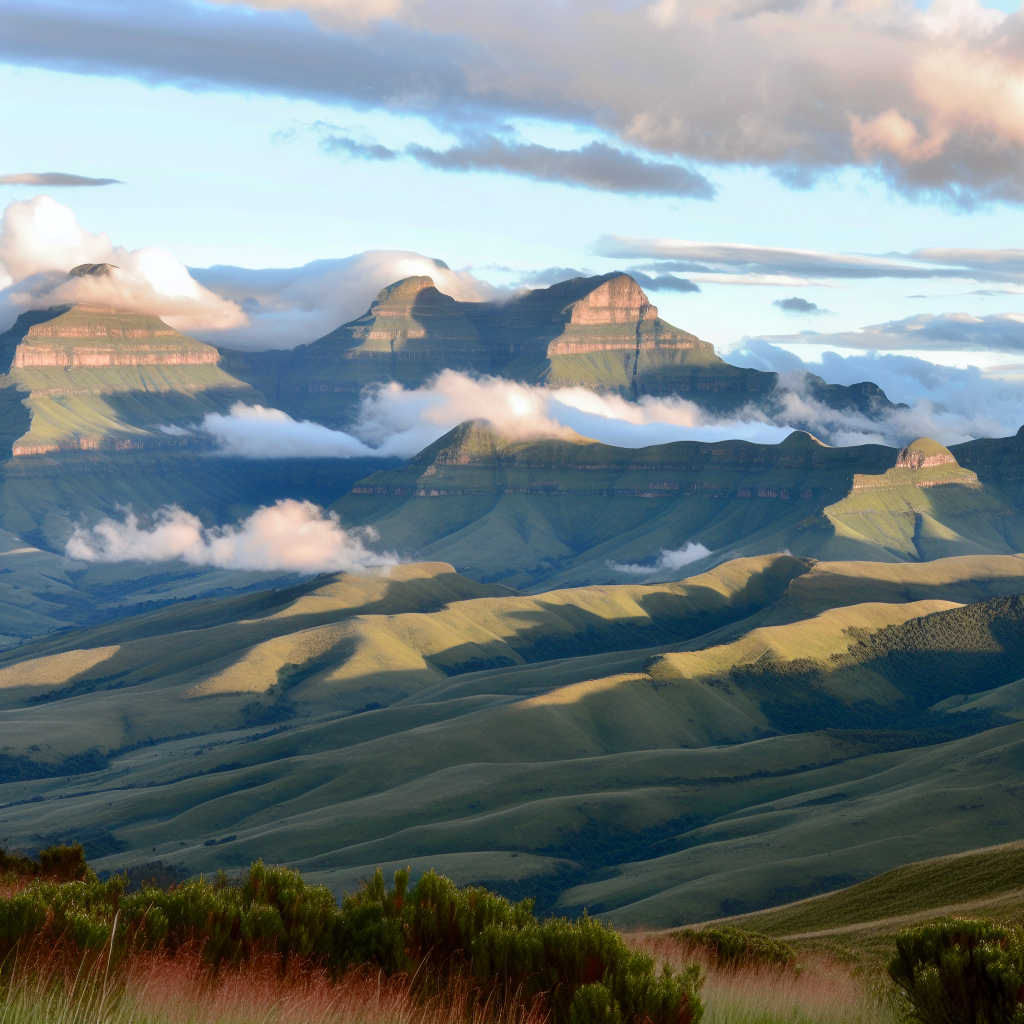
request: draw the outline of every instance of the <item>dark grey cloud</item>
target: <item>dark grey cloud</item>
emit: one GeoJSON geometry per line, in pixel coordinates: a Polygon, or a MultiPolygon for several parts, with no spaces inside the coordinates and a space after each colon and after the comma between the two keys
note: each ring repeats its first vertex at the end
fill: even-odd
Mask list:
{"type": "Polygon", "coordinates": [[[803,298],[794,296],[790,298],[775,300],[772,304],[785,312],[794,314],[815,315],[827,314],[829,311],[821,308],[817,304],[803,298]]]}
{"type": "Polygon", "coordinates": [[[810,344],[871,351],[896,351],[903,350],[1024,353],[1024,315],[1006,313],[977,317],[964,313],[937,315],[921,314],[904,319],[866,327],[858,331],[829,333],[803,332],[798,335],[766,336],[767,341],[810,344]]]}
{"type": "Polygon", "coordinates": [[[26,172],[6,175],[0,175],[0,185],[23,185],[53,187],[80,187],[101,186],[124,183],[118,179],[108,178],[93,178],[61,172],[53,172],[31,173],[26,172]]]}
{"type": "MultiPolygon", "coordinates": [[[[823,8],[807,2],[600,4],[551,4],[518,0],[426,0],[364,5],[306,0],[248,0],[247,4],[170,0],[5,0],[0,5],[0,58],[12,63],[173,84],[192,89],[231,88],[420,114],[462,138],[496,131],[508,118],[533,117],[595,129],[654,155],[714,163],[764,166],[792,187],[806,187],[821,173],[849,165],[869,168],[906,193],[967,205],[992,200],[1024,201],[1024,152],[1011,111],[1021,78],[1024,17],[969,6],[923,11],[892,2],[884,18],[852,4],[823,8]]],[[[678,180],[655,186],[655,194],[680,194],[678,180]]],[[[488,157],[465,152],[471,166],[488,157]]]]}
{"type": "Polygon", "coordinates": [[[406,146],[406,153],[425,166],[448,171],[498,171],[542,181],[626,194],[712,199],[716,193],[714,187],[704,176],[678,164],[647,160],[635,154],[598,142],[593,142],[577,150],[560,150],[532,143],[510,142],[488,135],[442,150],[416,145],[406,146]]]}
{"type": "Polygon", "coordinates": [[[770,275],[812,279],[862,279],[885,278],[914,279],[959,279],[1024,283],[1024,250],[988,250],[957,248],[932,248],[878,255],[834,253],[729,243],[713,243],[671,239],[648,239],[603,235],[593,245],[594,254],[617,259],[645,259],[653,261],[640,266],[643,270],[692,274],[770,275]]]}

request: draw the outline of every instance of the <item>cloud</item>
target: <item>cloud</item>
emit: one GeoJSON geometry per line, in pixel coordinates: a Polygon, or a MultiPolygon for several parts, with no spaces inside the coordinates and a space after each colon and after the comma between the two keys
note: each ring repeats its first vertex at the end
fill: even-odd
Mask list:
{"type": "Polygon", "coordinates": [[[309,421],[296,421],[280,410],[234,403],[228,414],[208,414],[199,428],[217,440],[221,454],[258,459],[304,457],[352,457],[411,458],[460,423],[473,420],[489,422],[506,439],[527,441],[549,438],[577,441],[588,438],[617,446],[634,448],[686,439],[712,441],[727,438],[777,444],[791,432],[785,424],[772,423],[760,412],[721,421],[692,402],[676,397],[658,399],[646,395],[636,404],[615,395],[603,396],[583,387],[550,389],[492,377],[476,377],[446,369],[421,388],[407,389],[395,382],[372,386],[365,391],[355,420],[347,431],[334,430],[309,421]]]}
{"type": "Polygon", "coordinates": [[[5,175],[0,176],[0,185],[27,185],[47,187],[62,187],[103,186],[113,184],[123,184],[121,180],[110,178],[94,178],[59,172],[45,172],[43,173],[24,173],[5,175]]]}
{"type": "Polygon", "coordinates": [[[628,271],[640,285],[650,291],[672,291],[686,293],[699,293],[701,290],[699,286],[690,280],[676,277],[671,274],[660,274],[653,277],[635,269],[628,271]]]}
{"type": "Polygon", "coordinates": [[[225,330],[247,322],[241,307],[203,288],[171,254],[154,246],[131,250],[114,245],[106,234],[89,232],[78,224],[73,211],[42,194],[30,200],[11,203],[5,208],[0,233],[0,319],[5,330],[21,311],[69,303],[89,302],[157,315],[179,330],[225,330]],[[79,264],[112,264],[113,268],[109,274],[68,277],[68,272],[79,264]]]}
{"type": "MultiPolygon", "coordinates": [[[[404,153],[423,165],[437,170],[463,172],[476,170],[502,172],[531,179],[618,193],[708,199],[714,198],[715,189],[705,177],[677,164],[647,160],[635,154],[598,142],[591,143],[577,150],[563,150],[522,142],[507,142],[489,134],[440,150],[416,144],[405,146],[404,153]]],[[[354,157],[373,160],[393,160],[400,154],[375,142],[360,142],[344,136],[328,136],[321,141],[321,148],[328,152],[340,151],[354,157]]]]}
{"type": "Polygon", "coordinates": [[[948,446],[979,437],[999,437],[1013,435],[1024,421],[1024,391],[1018,381],[988,378],[976,367],[961,368],[936,364],[915,356],[898,354],[822,352],[820,363],[805,359],[764,339],[746,339],[741,347],[728,355],[731,363],[780,373],[781,395],[770,419],[803,427],[834,446],[874,442],[899,447],[920,436],[929,436],[948,446]],[[810,373],[847,387],[867,380],[879,385],[890,398],[907,404],[909,408],[893,410],[873,418],[852,409],[837,411],[812,398],[806,374],[810,373]]]}
{"type": "Polygon", "coordinates": [[[8,62],[199,88],[257,91],[422,115],[461,138],[489,134],[511,118],[538,119],[602,132],[618,144],[674,159],[765,166],[784,181],[804,187],[820,172],[847,166],[863,167],[905,192],[967,205],[988,200],[1024,201],[1024,124],[1020,116],[1022,16],[984,8],[977,0],[934,0],[925,11],[901,0],[769,3],[764,0],[648,0],[627,4],[556,4],[500,0],[485,5],[473,0],[256,0],[216,3],[158,0],[142,5],[126,0],[9,0],[0,6],[0,49],[8,62]]]}
{"type": "Polygon", "coordinates": [[[660,572],[676,570],[686,565],[709,556],[713,553],[702,544],[689,542],[684,547],[674,550],[662,548],[658,558],[654,564],[650,566],[618,563],[611,560],[605,561],[608,568],[621,573],[636,575],[650,576],[660,572]]]}
{"type": "Polygon", "coordinates": [[[919,351],[990,352],[1024,353],[1024,314],[1004,313],[976,317],[966,313],[949,313],[939,315],[923,314],[847,332],[765,336],[767,341],[877,351],[919,351]]]}
{"type": "Polygon", "coordinates": [[[816,304],[802,298],[794,296],[789,298],[774,301],[772,304],[785,312],[794,314],[817,315],[829,314],[829,311],[821,308],[816,304]]]}
{"type": "Polygon", "coordinates": [[[321,458],[325,457],[346,458],[382,455],[350,435],[307,420],[297,421],[280,410],[235,402],[227,415],[215,413],[206,414],[201,429],[219,441],[221,454],[260,459],[291,458],[321,458]]]}
{"type": "Polygon", "coordinates": [[[206,268],[188,268],[193,278],[206,288],[247,311],[246,323],[233,330],[219,332],[214,341],[224,347],[251,350],[294,347],[317,339],[364,313],[382,287],[409,276],[430,276],[441,291],[461,301],[486,301],[508,297],[512,291],[495,287],[475,277],[469,270],[453,271],[442,261],[411,251],[373,250],[342,258],[317,260],[300,267],[256,269],[219,265],[206,268]]]}
{"type": "Polygon", "coordinates": [[[374,140],[363,142],[357,141],[348,137],[332,135],[321,140],[319,147],[327,153],[341,152],[346,153],[350,156],[362,159],[384,161],[395,160],[400,155],[397,151],[389,149],[374,140]]]}
{"type": "Polygon", "coordinates": [[[338,517],[311,503],[287,499],[261,507],[237,525],[205,528],[198,518],[176,506],[167,506],[153,515],[149,528],[142,527],[137,516],[129,510],[121,523],[108,517],[89,530],[78,525],[65,547],[69,557],[90,562],[144,561],[155,562],[179,559],[189,564],[241,570],[263,570],[307,573],[330,572],[357,572],[398,563],[396,555],[376,553],[365,545],[379,539],[374,530],[347,531],[340,526],[338,517]]]}
{"type": "Polygon", "coordinates": [[[815,280],[912,279],[1024,280],[1024,251],[1008,250],[928,249],[881,255],[846,254],[731,243],[699,242],[675,239],[647,239],[605,235],[598,238],[593,247],[595,254],[616,259],[648,259],[659,261],[642,269],[686,273],[698,280],[714,280],[720,283],[743,283],[752,278],[778,283],[815,280]]]}
{"type": "Polygon", "coordinates": [[[559,150],[536,144],[505,142],[493,136],[487,136],[441,151],[418,145],[406,146],[406,152],[420,163],[435,169],[454,171],[501,171],[531,179],[618,193],[712,200],[716,190],[704,176],[678,164],[647,160],[635,154],[598,142],[593,142],[577,150],[559,150]]]}

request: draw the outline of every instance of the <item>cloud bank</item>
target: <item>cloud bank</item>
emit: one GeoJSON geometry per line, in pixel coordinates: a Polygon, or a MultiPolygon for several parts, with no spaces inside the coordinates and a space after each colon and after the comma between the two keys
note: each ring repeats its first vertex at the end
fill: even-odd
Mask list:
{"type": "Polygon", "coordinates": [[[709,556],[712,552],[702,544],[689,542],[684,547],[672,550],[662,548],[658,558],[653,565],[647,566],[633,563],[627,564],[607,560],[606,565],[614,571],[626,574],[646,576],[650,576],[663,571],[670,571],[680,569],[686,565],[709,556]]]}
{"type": "Polygon", "coordinates": [[[462,147],[518,116],[597,131],[622,144],[671,158],[768,167],[783,181],[804,187],[823,170],[861,166],[904,192],[968,204],[993,199],[1024,201],[1024,58],[1020,44],[1024,16],[985,8],[975,0],[934,0],[925,10],[902,0],[768,3],[763,0],[646,0],[633,4],[452,0],[260,0],[193,3],[188,0],[8,0],[0,6],[0,56],[12,63],[210,89],[232,88],[418,114],[458,137],[462,147]]]}
{"type": "Polygon", "coordinates": [[[93,178],[61,172],[45,172],[41,173],[24,173],[5,175],[0,176],[0,185],[26,185],[48,187],[93,187],[114,184],[124,184],[120,180],[112,178],[93,178]]]}
{"type": "Polygon", "coordinates": [[[231,329],[247,322],[241,307],[202,287],[171,254],[154,246],[131,250],[114,245],[105,233],[92,233],[79,225],[72,210],[41,194],[30,200],[10,203],[4,210],[0,236],[0,319],[5,330],[21,311],[86,301],[159,316],[173,327],[186,331],[231,329]],[[107,263],[116,268],[109,274],[68,277],[68,272],[78,265],[107,263]]]}
{"type": "Polygon", "coordinates": [[[67,556],[87,562],[160,561],[179,559],[189,564],[240,570],[257,570],[307,573],[328,572],[356,572],[397,564],[397,556],[374,552],[365,545],[378,539],[374,530],[347,531],[339,525],[338,517],[309,502],[300,502],[288,499],[261,508],[235,526],[204,528],[198,518],[173,505],[154,513],[150,528],[141,527],[138,517],[129,511],[122,522],[106,518],[91,529],[77,527],[66,545],[67,556]]]}

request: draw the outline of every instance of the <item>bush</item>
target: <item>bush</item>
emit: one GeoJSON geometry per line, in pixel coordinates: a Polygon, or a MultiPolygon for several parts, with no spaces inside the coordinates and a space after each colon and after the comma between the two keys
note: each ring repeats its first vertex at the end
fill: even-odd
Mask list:
{"type": "Polygon", "coordinates": [[[763,966],[785,968],[796,966],[796,954],[788,944],[764,934],[756,932],[748,932],[732,926],[723,926],[718,928],[694,929],[681,929],[673,934],[677,939],[704,950],[721,966],[763,966]]]}
{"type": "Polygon", "coordinates": [[[1024,1024],[1024,931],[1000,926],[985,920],[948,919],[943,921],[906,930],[897,937],[895,951],[888,965],[888,973],[907,1004],[910,1018],[923,1024],[1024,1024]]]}
{"type": "Polygon", "coordinates": [[[80,843],[69,846],[56,844],[40,851],[38,861],[0,849],[0,876],[14,875],[19,877],[40,878],[56,881],[82,881],[93,877],[87,863],[84,849],[80,843]]]}
{"type": "Polygon", "coordinates": [[[408,871],[396,871],[394,887],[386,887],[381,870],[338,908],[328,888],[307,885],[297,872],[260,863],[251,866],[238,887],[197,879],[167,890],[147,887],[128,894],[124,875],[100,884],[92,874],[87,880],[59,883],[38,880],[12,896],[0,899],[0,958],[22,943],[40,940],[114,958],[131,949],[161,949],[173,954],[183,947],[198,948],[214,969],[268,953],[279,955],[284,970],[292,958],[320,964],[338,975],[351,967],[370,966],[389,976],[404,973],[416,978],[420,992],[428,995],[453,980],[473,980],[488,997],[527,1003],[542,999],[549,1009],[551,1024],[573,1024],[587,1020],[617,1024],[696,1024],[702,1014],[699,968],[680,974],[656,970],[653,958],[630,949],[616,932],[591,918],[536,920],[531,900],[513,903],[480,887],[461,887],[430,871],[410,887],[408,871]]]}

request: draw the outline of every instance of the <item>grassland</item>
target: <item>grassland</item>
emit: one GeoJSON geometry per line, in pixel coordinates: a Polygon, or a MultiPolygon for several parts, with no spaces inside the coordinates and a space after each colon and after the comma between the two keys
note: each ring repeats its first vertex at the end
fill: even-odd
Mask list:
{"type": "Polygon", "coordinates": [[[934,469],[939,485],[930,485],[929,470],[919,471],[915,482],[854,491],[854,479],[884,480],[898,453],[875,444],[833,450],[798,432],[778,446],[729,441],[714,445],[686,441],[632,451],[586,441],[512,442],[477,424],[463,424],[401,467],[372,474],[332,506],[347,525],[374,525],[387,546],[412,556],[447,561],[478,578],[534,591],[599,583],[623,583],[632,577],[619,566],[637,566],[635,578],[658,582],[701,571],[729,558],[780,551],[829,560],[915,561],[960,554],[1006,554],[1024,549],[1024,514],[995,484],[979,483],[971,472],[959,471],[965,482],[942,483],[951,473],[949,466],[934,469]],[[657,564],[660,551],[681,549],[689,543],[701,544],[712,553],[684,567],[657,564]]]}
{"type": "Polygon", "coordinates": [[[678,584],[584,588],[529,597],[471,580],[442,565],[403,566],[390,577],[329,577],[281,591],[180,605],[39,641],[0,657],[5,745],[0,843],[30,848],[49,838],[81,838],[101,867],[112,870],[160,861],[173,874],[237,867],[259,857],[296,866],[341,893],[378,865],[439,869],[461,882],[486,882],[511,895],[537,895],[543,908],[599,912],[625,925],[669,925],[766,907],[852,884],[911,860],[1018,839],[1021,724],[1015,712],[1021,656],[1020,598],[1021,556],[960,557],[919,564],[817,563],[782,555],[730,562],[678,584]],[[904,670],[907,657],[923,666],[918,676],[904,670]]]}

